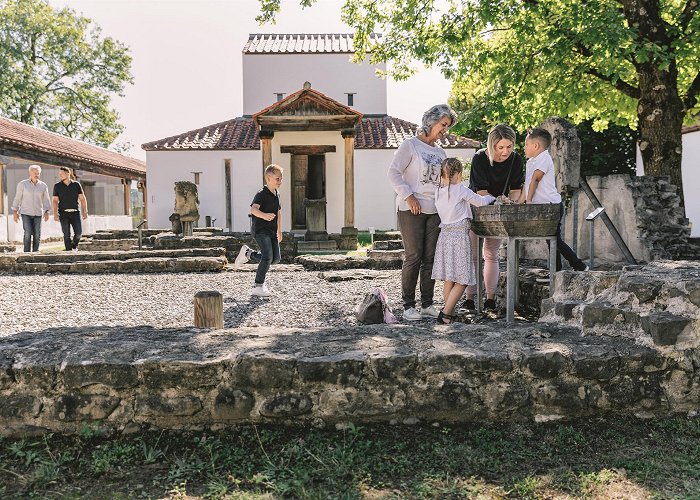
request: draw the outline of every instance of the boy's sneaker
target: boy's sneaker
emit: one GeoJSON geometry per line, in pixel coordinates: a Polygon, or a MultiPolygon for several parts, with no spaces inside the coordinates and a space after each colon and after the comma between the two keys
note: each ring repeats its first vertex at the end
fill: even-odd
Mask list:
{"type": "Polygon", "coordinates": [[[268,297],[272,294],[271,293],[265,284],[261,284],[263,285],[255,285],[252,290],[251,294],[254,296],[263,297],[268,297]]]}
{"type": "Polygon", "coordinates": [[[243,244],[239,252],[235,259],[234,264],[234,268],[237,269],[244,263],[248,262],[248,257],[250,249],[247,245],[243,244]]]}
{"type": "Polygon", "coordinates": [[[422,318],[436,318],[440,315],[440,311],[432,305],[425,308],[421,308],[420,314],[422,318]]]}
{"type": "Polygon", "coordinates": [[[422,318],[421,313],[414,307],[410,307],[412,308],[405,309],[403,313],[403,319],[407,321],[414,321],[421,320],[422,318]]]}

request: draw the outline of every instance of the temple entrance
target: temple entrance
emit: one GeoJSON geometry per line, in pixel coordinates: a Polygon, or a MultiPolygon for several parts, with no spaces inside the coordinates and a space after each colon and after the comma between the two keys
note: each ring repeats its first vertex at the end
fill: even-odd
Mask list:
{"type": "Polygon", "coordinates": [[[327,239],[326,224],[326,170],[325,153],[335,152],[335,146],[281,146],[281,152],[291,154],[291,204],[292,230],[306,230],[306,238],[323,240],[327,239]]]}

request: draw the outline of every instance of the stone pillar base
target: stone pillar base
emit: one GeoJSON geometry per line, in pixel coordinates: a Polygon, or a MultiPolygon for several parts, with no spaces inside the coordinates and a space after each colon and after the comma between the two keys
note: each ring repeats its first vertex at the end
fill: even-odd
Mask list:
{"type": "Polygon", "coordinates": [[[341,230],[341,237],[338,243],[339,249],[344,250],[357,250],[357,241],[358,229],[354,227],[343,227],[341,230]]]}
{"type": "Polygon", "coordinates": [[[329,241],[329,236],[327,231],[315,231],[307,230],[304,236],[304,241],[329,241]]]}

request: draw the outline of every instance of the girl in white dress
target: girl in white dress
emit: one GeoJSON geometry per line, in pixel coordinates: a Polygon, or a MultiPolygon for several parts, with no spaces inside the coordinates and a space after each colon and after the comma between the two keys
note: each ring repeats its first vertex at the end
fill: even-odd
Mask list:
{"type": "Polygon", "coordinates": [[[432,274],[433,279],[444,281],[443,295],[445,304],[437,319],[439,324],[449,324],[455,320],[453,313],[457,302],[468,286],[477,283],[471,252],[469,235],[472,213],[469,205],[482,206],[490,204],[496,199],[491,195],[482,196],[475,193],[462,183],[463,164],[456,158],[447,158],[442,162],[440,184],[435,193],[435,205],[441,221],[440,227],[441,231],[438,239],[432,274]]]}

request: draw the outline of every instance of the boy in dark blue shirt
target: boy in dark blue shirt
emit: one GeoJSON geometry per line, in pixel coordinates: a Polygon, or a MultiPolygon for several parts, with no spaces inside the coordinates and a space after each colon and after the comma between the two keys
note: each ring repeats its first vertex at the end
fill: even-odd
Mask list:
{"type": "Polygon", "coordinates": [[[253,235],[259,247],[259,252],[254,251],[246,245],[242,246],[234,262],[234,267],[238,267],[249,260],[258,264],[254,286],[252,292],[253,296],[267,297],[271,294],[265,283],[265,278],[270,265],[280,262],[280,244],[282,240],[281,223],[281,206],[278,191],[282,181],[283,169],[279,165],[272,164],[265,168],[265,179],[266,185],[255,196],[251,204],[252,226],[253,235]]]}

